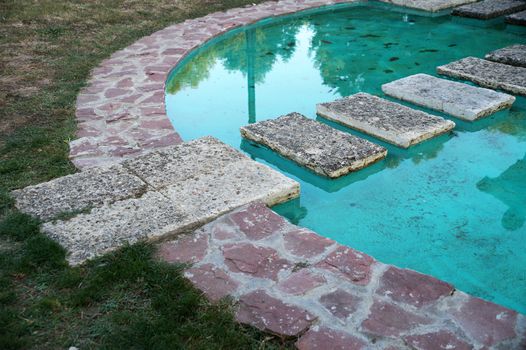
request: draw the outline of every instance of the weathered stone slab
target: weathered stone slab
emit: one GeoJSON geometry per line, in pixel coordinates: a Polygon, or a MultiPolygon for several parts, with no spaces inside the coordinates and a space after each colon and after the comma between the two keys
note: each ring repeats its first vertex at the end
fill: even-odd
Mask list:
{"type": "Polygon", "coordinates": [[[396,5],[425,11],[436,12],[458,6],[470,3],[477,1],[478,0],[380,0],[383,2],[390,3],[396,5]]]}
{"type": "Polygon", "coordinates": [[[231,163],[215,162],[218,166],[209,172],[197,174],[185,181],[180,181],[161,190],[164,195],[182,206],[187,212],[191,212],[201,224],[205,223],[224,213],[253,201],[259,201],[271,206],[299,196],[299,184],[265,165],[248,159],[231,163]]]}
{"type": "Polygon", "coordinates": [[[89,214],[81,214],[69,220],[44,223],[42,228],[43,232],[58,242],[69,252],[68,261],[74,265],[103,254],[126,244],[131,244],[141,241],[158,239],[192,229],[197,221],[192,215],[185,211],[177,204],[156,192],[149,192],[137,199],[130,199],[93,209],[89,214]]]}
{"type": "Polygon", "coordinates": [[[485,0],[483,1],[472,4],[461,6],[453,10],[452,15],[480,19],[490,19],[520,11],[526,9],[526,2],[522,0],[485,0]]]}
{"type": "MultiPolygon", "coordinates": [[[[111,191],[91,191],[98,195],[84,198],[81,193],[73,193],[75,197],[95,205],[90,213],[78,215],[69,220],[44,223],[44,232],[63,245],[70,254],[69,260],[74,265],[119,247],[126,243],[164,238],[203,224],[232,209],[257,201],[270,205],[277,204],[297,196],[299,192],[299,184],[274,170],[252,160],[230,147],[213,138],[203,138],[189,143],[150,153],[150,155],[129,161],[123,166],[112,167],[138,182],[140,191],[150,190],[141,197],[139,191],[133,192],[108,175],[106,170],[91,169],[86,171],[87,177],[79,177],[85,182],[72,189],[78,192],[88,186],[113,186],[112,191],[121,191],[120,197],[129,196],[128,191],[140,198],[100,203],[89,198],[106,198],[111,191]],[[160,189],[148,187],[140,178],[160,189]],[[129,172],[135,172],[137,176],[128,174],[125,169],[129,172]]],[[[181,255],[181,249],[189,254],[183,262],[193,262],[205,253],[207,247],[206,242],[188,238],[188,242],[172,246],[166,245],[161,253],[167,261],[181,255]]],[[[59,183],[71,181],[58,179],[59,183]]],[[[33,195],[32,201],[39,200],[33,195]]]]}
{"type": "Polygon", "coordinates": [[[472,121],[489,115],[503,109],[510,108],[516,98],[510,95],[483,88],[471,86],[466,84],[438,78],[424,74],[417,74],[382,85],[383,92],[390,96],[419,105],[446,113],[461,119],[472,121]]]}
{"type": "Polygon", "coordinates": [[[522,11],[510,15],[506,17],[506,23],[514,25],[522,26],[526,26],[526,11],[522,11]]]}
{"type": "Polygon", "coordinates": [[[446,132],[454,128],[454,122],[420,111],[365,93],[360,93],[331,102],[316,105],[318,115],[363,132],[398,146],[405,148],[446,132]]]}
{"type": "Polygon", "coordinates": [[[249,159],[240,152],[212,137],[204,137],[192,141],[154,152],[128,160],[121,164],[125,167],[155,188],[159,189],[188,179],[200,174],[212,174],[225,165],[234,163],[238,161],[245,161],[249,159]]]}
{"type": "Polygon", "coordinates": [[[335,178],[360,169],[385,157],[387,150],[364,139],[348,134],[316,121],[305,117],[297,113],[292,113],[273,120],[263,121],[240,128],[242,136],[253,141],[264,145],[284,156],[322,175],[335,178]]]}
{"type": "Polygon", "coordinates": [[[500,63],[485,60],[473,57],[469,57],[441,66],[437,67],[437,73],[452,77],[471,81],[481,86],[490,88],[499,89],[515,94],[526,95],[526,68],[512,66],[500,63]]]}
{"type": "Polygon", "coordinates": [[[316,326],[308,330],[296,343],[297,350],[316,350],[320,349],[341,350],[357,350],[366,349],[367,345],[365,341],[344,332],[335,330],[325,327],[316,326]]]}
{"type": "MultiPolygon", "coordinates": [[[[485,56],[485,59],[492,61],[510,65],[522,67],[526,67],[526,45],[513,45],[508,47],[507,47],[493,51],[489,53],[485,56]]],[[[524,11],[524,16],[526,22],[526,11],[524,11]]]]}
{"type": "Polygon", "coordinates": [[[12,195],[16,202],[16,207],[21,211],[46,221],[60,214],[77,212],[100,206],[104,204],[140,196],[146,191],[148,185],[118,164],[107,168],[94,168],[78,173],[55,179],[51,181],[13,191],[12,195]]]}

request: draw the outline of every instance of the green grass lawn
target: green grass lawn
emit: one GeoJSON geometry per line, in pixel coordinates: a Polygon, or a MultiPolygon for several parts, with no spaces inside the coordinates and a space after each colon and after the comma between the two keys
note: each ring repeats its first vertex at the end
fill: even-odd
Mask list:
{"type": "Polygon", "coordinates": [[[154,260],[154,247],[144,244],[130,246],[79,267],[71,268],[66,263],[64,250],[39,232],[39,222],[14,210],[9,191],[71,173],[76,170],[68,160],[68,143],[75,131],[74,109],[76,96],[85,83],[91,69],[113,52],[130,44],[139,38],[173,23],[215,11],[261,1],[249,0],[82,0],[1,0],[0,5],[0,325],[0,349],[62,349],[74,346],[83,349],[145,348],[164,349],[263,349],[290,348],[292,344],[235,323],[230,302],[211,305],[182,277],[180,266],[172,266],[154,260]]]}

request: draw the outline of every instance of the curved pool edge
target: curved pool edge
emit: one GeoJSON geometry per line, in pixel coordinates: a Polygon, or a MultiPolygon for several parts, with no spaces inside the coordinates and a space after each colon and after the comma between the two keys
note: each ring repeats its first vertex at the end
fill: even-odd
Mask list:
{"type": "Polygon", "coordinates": [[[180,143],[182,139],[172,125],[165,112],[165,84],[171,72],[191,53],[213,39],[233,30],[268,19],[296,14],[307,10],[318,9],[331,5],[361,3],[368,2],[363,0],[282,0],[275,2],[265,2],[260,4],[218,12],[172,25],[140,39],[131,45],[113,54],[92,71],[86,87],[79,93],[76,104],[77,138],[70,142],[69,158],[79,170],[95,166],[117,163],[127,158],[137,156],[152,150],[180,143]]]}

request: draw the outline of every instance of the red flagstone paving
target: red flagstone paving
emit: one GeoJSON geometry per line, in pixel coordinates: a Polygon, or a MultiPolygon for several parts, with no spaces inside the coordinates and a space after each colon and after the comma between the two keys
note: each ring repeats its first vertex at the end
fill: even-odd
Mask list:
{"type": "Polygon", "coordinates": [[[193,264],[186,271],[185,276],[213,302],[230,295],[237,302],[236,317],[238,321],[278,335],[284,338],[295,338],[297,349],[411,349],[434,350],[499,349],[523,349],[526,342],[526,317],[513,311],[455,290],[453,286],[430,276],[384,264],[362,253],[292,224],[261,204],[253,203],[222,216],[191,234],[159,245],[159,258],[172,263],[180,262],[193,264]]]}

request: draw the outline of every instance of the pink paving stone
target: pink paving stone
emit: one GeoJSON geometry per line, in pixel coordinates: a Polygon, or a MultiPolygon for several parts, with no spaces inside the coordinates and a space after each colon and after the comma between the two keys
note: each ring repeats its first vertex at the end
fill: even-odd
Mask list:
{"type": "Polygon", "coordinates": [[[111,98],[123,95],[128,93],[129,91],[128,89],[112,88],[105,90],[104,96],[107,98],[111,98]]]}
{"type": "Polygon", "coordinates": [[[296,343],[296,347],[300,350],[320,350],[324,349],[329,350],[357,350],[364,349],[367,344],[362,340],[344,332],[324,327],[311,327],[296,343]]]}
{"type": "Polygon", "coordinates": [[[164,117],[160,119],[148,120],[141,122],[140,126],[141,128],[152,129],[173,129],[171,122],[168,118],[169,117],[164,117]]]}
{"type": "Polygon", "coordinates": [[[174,241],[165,242],[160,245],[158,252],[158,256],[163,260],[169,263],[195,263],[202,260],[205,256],[208,248],[208,236],[204,234],[188,234],[174,241]]]}
{"type": "Polygon", "coordinates": [[[376,299],[370,309],[370,313],[367,319],[363,322],[361,326],[364,331],[377,335],[389,337],[390,336],[396,337],[420,325],[425,325],[431,323],[431,320],[423,316],[420,316],[405,310],[393,304],[387,303],[376,299]]]}
{"type": "Polygon", "coordinates": [[[306,269],[300,269],[302,270],[293,273],[286,279],[279,282],[277,288],[282,291],[289,294],[298,295],[306,294],[308,292],[326,283],[326,279],[321,275],[312,272],[306,269]]]}
{"type": "Polygon", "coordinates": [[[333,271],[338,272],[355,284],[362,285],[366,285],[370,282],[372,266],[376,260],[365,254],[350,248],[343,246],[341,246],[326,257],[318,266],[333,271]]]}
{"type": "Polygon", "coordinates": [[[213,238],[221,241],[241,238],[241,234],[239,233],[234,229],[230,226],[224,225],[215,225],[211,230],[213,238]]]}
{"type": "Polygon", "coordinates": [[[463,304],[458,310],[453,310],[452,313],[455,319],[469,336],[478,341],[486,345],[490,346],[507,339],[515,338],[517,335],[515,331],[515,327],[517,316],[516,312],[492,303],[483,300],[478,298],[469,297],[468,301],[463,304]]]}
{"type": "Polygon", "coordinates": [[[237,282],[227,275],[225,271],[211,264],[206,264],[199,267],[191,268],[185,272],[185,277],[189,279],[192,283],[206,295],[209,300],[214,301],[218,301],[223,298],[228,296],[235,292],[239,284],[237,282]]]}
{"type": "Polygon", "coordinates": [[[248,243],[241,243],[237,244],[228,244],[222,247],[225,260],[225,262],[231,271],[235,272],[239,272],[251,275],[255,277],[266,278],[277,281],[279,271],[290,268],[293,265],[288,261],[280,257],[274,249],[263,247],[257,247],[248,243]]]}
{"type": "Polygon", "coordinates": [[[301,228],[288,232],[284,236],[284,241],[285,247],[290,253],[299,257],[308,258],[314,257],[325,252],[326,248],[334,244],[334,241],[323,237],[307,229],[301,228]]]}
{"type": "Polygon", "coordinates": [[[78,139],[70,143],[70,157],[88,156],[92,156],[103,155],[102,151],[98,147],[97,143],[88,138],[84,138],[82,139],[78,139]]]}
{"type": "Polygon", "coordinates": [[[355,312],[358,308],[359,303],[361,302],[361,298],[355,295],[349,293],[341,289],[338,289],[322,296],[321,296],[319,300],[322,305],[332,314],[336,317],[342,319],[346,319],[355,312]]]}
{"type": "Polygon", "coordinates": [[[103,132],[98,128],[92,125],[90,125],[86,123],[79,123],[76,135],[78,138],[87,137],[100,136],[103,132]]]}
{"type": "Polygon", "coordinates": [[[267,237],[275,233],[283,227],[286,223],[285,219],[276,214],[261,203],[251,203],[248,207],[241,211],[236,212],[231,215],[231,219],[250,240],[259,240],[267,237]]]}
{"type": "Polygon", "coordinates": [[[163,103],[164,101],[164,91],[159,91],[155,92],[149,97],[143,100],[141,103],[145,104],[146,103],[163,103]]]}
{"type": "Polygon", "coordinates": [[[434,278],[411,270],[402,269],[392,266],[382,275],[380,285],[377,293],[388,297],[395,301],[406,303],[418,307],[434,302],[442,297],[451,295],[454,290],[453,286],[447,283],[434,278]]]}
{"type": "Polygon", "coordinates": [[[441,331],[437,332],[403,337],[404,341],[413,348],[417,350],[471,350],[475,348],[464,341],[460,339],[454,334],[447,331],[441,331]]]}
{"type": "Polygon", "coordinates": [[[182,140],[178,134],[174,131],[170,130],[170,133],[163,136],[151,136],[150,138],[140,141],[139,144],[142,147],[146,149],[151,149],[160,147],[164,147],[178,144],[182,142],[182,140]]]}
{"type": "Polygon", "coordinates": [[[308,312],[296,306],[286,304],[279,300],[270,296],[262,290],[258,290],[242,296],[239,301],[239,308],[236,313],[236,318],[239,322],[252,325],[261,330],[268,331],[281,336],[292,337],[296,336],[304,332],[312,323],[316,318],[308,312]]]}
{"type": "Polygon", "coordinates": [[[129,88],[133,86],[133,80],[130,78],[126,78],[121,80],[117,83],[117,87],[120,88],[129,88]]]}

